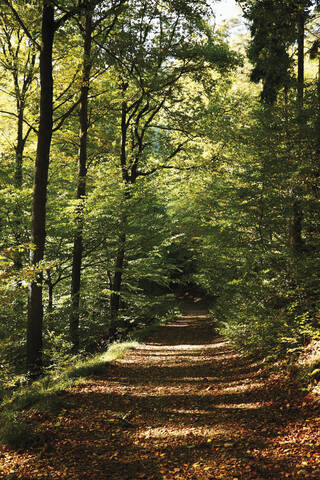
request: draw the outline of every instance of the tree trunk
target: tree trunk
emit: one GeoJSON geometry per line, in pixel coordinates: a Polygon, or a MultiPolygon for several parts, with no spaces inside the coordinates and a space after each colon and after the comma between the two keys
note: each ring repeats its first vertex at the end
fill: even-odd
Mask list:
{"type": "Polygon", "coordinates": [[[293,203],[292,210],[293,213],[290,228],[290,243],[293,253],[300,253],[303,247],[304,243],[302,237],[302,229],[303,215],[299,201],[298,200],[293,203]]]}
{"type": "Polygon", "coordinates": [[[48,312],[51,313],[53,312],[53,291],[54,287],[52,283],[49,283],[48,286],[48,312]]]}
{"type": "Polygon", "coordinates": [[[122,283],[122,278],[125,255],[126,233],[126,228],[127,222],[126,217],[123,219],[121,227],[123,230],[122,234],[119,237],[119,245],[115,262],[115,268],[114,275],[112,283],[112,292],[110,300],[110,309],[112,323],[117,318],[119,310],[120,304],[121,295],[120,295],[122,283]]]}
{"type": "MultiPolygon", "coordinates": [[[[318,63],[318,69],[317,90],[317,106],[316,127],[316,160],[317,164],[316,169],[316,181],[315,183],[317,186],[320,172],[320,56],[319,54],[318,63]]],[[[318,194],[318,189],[317,192],[318,194]]]]}
{"type": "Polygon", "coordinates": [[[303,108],[304,98],[304,53],[305,31],[305,12],[303,11],[299,13],[298,24],[298,76],[297,81],[298,79],[297,99],[298,107],[301,113],[303,108]]]}
{"type": "MultiPolygon", "coordinates": [[[[110,302],[111,324],[115,321],[118,315],[120,305],[122,280],[123,268],[125,256],[127,220],[126,208],[124,205],[124,211],[120,223],[120,233],[118,241],[118,249],[115,261],[114,271],[114,275],[112,283],[112,292],[110,302]]],[[[124,197],[125,202],[131,197],[128,188],[130,181],[128,172],[126,148],[127,136],[127,131],[128,127],[127,122],[127,104],[125,100],[122,102],[121,121],[121,138],[120,161],[122,172],[122,178],[125,185],[125,193],[124,197]]],[[[123,93],[125,93],[127,87],[126,84],[123,88],[123,93]]]]}
{"type": "Polygon", "coordinates": [[[16,188],[20,189],[22,188],[23,180],[22,168],[23,166],[23,152],[25,143],[23,137],[23,124],[24,106],[20,103],[22,102],[18,102],[17,109],[18,116],[17,125],[17,139],[15,161],[16,159],[15,166],[15,174],[14,179],[16,188]]]}
{"type": "MultiPolygon", "coordinates": [[[[305,12],[301,11],[299,14],[298,23],[298,78],[297,95],[298,119],[299,129],[303,128],[302,117],[304,102],[304,52],[305,30],[305,12]]],[[[299,193],[297,188],[294,188],[294,193],[295,197],[292,207],[292,216],[289,231],[289,240],[292,251],[295,254],[299,254],[303,248],[304,242],[302,237],[303,219],[303,213],[301,203],[298,197],[299,193]]]]}
{"type": "Polygon", "coordinates": [[[76,231],[74,239],[72,272],[71,291],[70,335],[71,340],[75,351],[79,350],[79,315],[82,259],[83,255],[83,214],[86,191],[87,159],[87,141],[89,124],[88,119],[88,100],[91,64],[92,28],[92,8],[86,13],[83,63],[82,82],[80,100],[80,110],[79,114],[80,126],[79,168],[78,173],[77,198],[79,202],[76,221],[76,231]]]}
{"type": "MultiPolygon", "coordinates": [[[[23,124],[24,106],[21,101],[17,100],[17,112],[18,116],[17,125],[17,142],[15,148],[15,166],[14,179],[15,187],[20,190],[22,189],[23,181],[23,175],[22,171],[23,165],[23,154],[25,142],[23,138],[23,124]]],[[[21,222],[22,214],[19,202],[16,203],[15,210],[15,231],[16,243],[19,244],[22,242],[21,229],[21,222]]],[[[22,259],[22,255],[20,252],[16,252],[14,259],[14,266],[17,271],[21,270],[23,263],[22,259]]]]}
{"type": "MultiPolygon", "coordinates": [[[[36,159],[32,211],[31,241],[34,246],[30,253],[30,264],[37,269],[44,256],[46,233],[45,227],[46,221],[46,205],[49,161],[52,132],[53,99],[52,54],[55,27],[54,20],[54,8],[52,2],[44,0],[42,19],[40,63],[40,115],[36,159]]],[[[43,273],[39,271],[30,286],[27,331],[27,367],[32,377],[36,377],[42,370],[42,338],[43,306],[42,291],[43,273]]]]}

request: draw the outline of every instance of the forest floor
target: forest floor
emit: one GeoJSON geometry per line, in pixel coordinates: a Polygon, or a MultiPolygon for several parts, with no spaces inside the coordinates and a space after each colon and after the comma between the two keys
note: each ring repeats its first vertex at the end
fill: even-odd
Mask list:
{"type": "Polygon", "coordinates": [[[278,374],[267,375],[263,363],[247,359],[232,348],[226,341],[214,334],[204,305],[190,304],[185,306],[185,314],[173,323],[159,328],[145,344],[108,366],[104,374],[59,395],[67,406],[58,414],[31,411],[28,419],[38,427],[41,443],[23,452],[0,447],[0,478],[31,480],[41,479],[122,480],[154,479],[191,480],[251,480],[320,479],[320,409],[316,402],[278,374]]]}

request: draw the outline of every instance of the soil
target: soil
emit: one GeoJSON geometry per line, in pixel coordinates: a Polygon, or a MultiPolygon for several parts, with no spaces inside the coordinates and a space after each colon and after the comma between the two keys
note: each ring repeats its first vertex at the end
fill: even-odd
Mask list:
{"type": "Polygon", "coordinates": [[[185,303],[185,314],[173,323],[160,328],[141,346],[110,365],[103,374],[60,395],[67,407],[58,414],[34,412],[31,420],[37,425],[41,440],[40,444],[21,453],[4,447],[0,450],[1,478],[31,480],[39,479],[116,480],[154,479],[159,480],[249,480],[320,479],[320,421],[319,404],[278,373],[269,374],[261,361],[251,360],[238,353],[222,338],[215,334],[205,306],[200,303],[185,303]]]}

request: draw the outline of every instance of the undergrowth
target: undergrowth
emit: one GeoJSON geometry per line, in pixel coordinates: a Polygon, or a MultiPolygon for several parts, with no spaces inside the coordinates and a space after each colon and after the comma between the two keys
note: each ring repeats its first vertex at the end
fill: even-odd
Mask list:
{"type": "Polygon", "coordinates": [[[258,359],[263,359],[268,370],[281,370],[282,375],[294,381],[304,391],[314,391],[316,387],[320,390],[320,352],[319,329],[308,327],[302,322],[289,323],[284,316],[280,318],[270,317],[253,318],[248,316],[244,319],[241,315],[235,316],[230,321],[218,321],[212,311],[214,328],[226,339],[246,356],[258,359]]]}
{"type": "Polygon", "coordinates": [[[70,356],[54,368],[50,367],[44,376],[29,384],[27,378],[19,378],[20,386],[15,389],[4,394],[0,405],[1,409],[0,420],[0,444],[6,444],[13,448],[23,449],[31,446],[38,441],[38,435],[26,417],[26,411],[31,408],[38,411],[53,412],[58,414],[63,409],[71,409],[73,405],[67,405],[63,398],[59,397],[59,393],[85,381],[89,378],[107,373],[112,361],[124,355],[127,350],[137,348],[140,342],[150,335],[156,328],[174,319],[178,313],[178,309],[172,309],[154,323],[132,331],[128,340],[111,344],[106,352],[85,358],[79,356],[70,356]]]}
{"type": "Polygon", "coordinates": [[[62,398],[59,398],[58,393],[63,391],[93,376],[106,373],[111,361],[121,357],[127,350],[137,348],[139,342],[133,341],[112,344],[106,352],[86,359],[75,357],[69,358],[67,364],[61,365],[57,368],[41,378],[29,385],[22,385],[15,392],[5,396],[1,404],[0,427],[0,444],[6,444],[13,448],[17,448],[22,449],[30,446],[36,442],[38,437],[31,424],[26,421],[24,411],[33,408],[40,411],[52,411],[56,413],[67,407],[72,409],[72,405],[66,405],[62,398]]]}

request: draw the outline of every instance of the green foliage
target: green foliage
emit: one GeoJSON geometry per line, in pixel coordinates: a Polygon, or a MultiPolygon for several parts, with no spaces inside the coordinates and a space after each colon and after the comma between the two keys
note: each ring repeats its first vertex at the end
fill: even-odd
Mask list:
{"type": "Polygon", "coordinates": [[[138,343],[135,341],[113,343],[105,353],[85,358],[84,360],[81,356],[70,358],[43,377],[29,385],[27,384],[25,379],[21,386],[10,392],[7,390],[3,392],[3,398],[1,404],[2,412],[0,418],[0,444],[6,444],[13,448],[27,448],[33,445],[38,439],[37,433],[33,429],[31,425],[25,420],[21,410],[27,410],[31,408],[41,411],[47,411],[58,413],[66,409],[74,408],[72,404],[66,403],[62,397],[59,397],[59,393],[72,386],[97,375],[106,375],[110,366],[110,362],[124,355],[130,349],[138,348],[138,343]]]}
{"type": "Polygon", "coordinates": [[[5,412],[0,415],[0,444],[4,444],[16,449],[25,449],[31,446],[37,442],[38,438],[37,434],[32,428],[29,423],[24,420],[22,415],[15,412],[5,412]]]}
{"type": "Polygon", "coordinates": [[[289,89],[295,82],[293,73],[294,61],[293,56],[290,49],[296,42],[298,34],[298,26],[301,16],[306,20],[310,15],[310,9],[313,2],[309,0],[292,1],[266,0],[249,2],[245,0],[239,0],[244,8],[246,18],[250,21],[251,41],[248,50],[248,57],[252,62],[254,67],[251,73],[251,80],[255,82],[263,81],[262,99],[269,104],[273,104],[276,100],[279,91],[283,88],[289,89]]]}
{"type": "MultiPolygon", "coordinates": [[[[76,200],[79,127],[78,105],[81,82],[82,32],[75,18],[56,32],[54,51],[54,115],[55,129],[51,150],[47,205],[45,259],[40,265],[29,267],[28,261],[31,204],[39,99],[37,60],[25,96],[23,132],[25,136],[22,164],[22,186],[16,183],[16,159],[17,133],[14,74],[5,64],[6,25],[0,22],[0,68],[3,75],[0,96],[1,109],[12,113],[0,113],[0,129],[5,140],[0,145],[0,184],[2,201],[0,205],[0,395],[12,390],[21,409],[36,403],[55,410],[55,393],[81,377],[105,372],[106,360],[94,355],[107,349],[112,340],[143,335],[172,314],[174,295],[190,291],[209,298],[224,334],[244,350],[274,357],[288,355],[319,334],[319,144],[319,81],[312,79],[316,68],[308,64],[308,77],[305,82],[303,111],[297,107],[294,76],[298,13],[295,2],[262,1],[244,2],[252,33],[248,54],[253,66],[252,79],[263,82],[264,105],[259,102],[259,87],[249,84],[249,64],[233,51],[223,32],[212,28],[205,0],[176,2],[126,1],[117,18],[104,16],[96,26],[90,80],[87,181],[86,197],[76,200]],[[44,311],[43,344],[44,371],[51,374],[23,395],[18,386],[25,381],[25,346],[28,285],[37,275],[43,274],[44,311]],[[86,361],[70,353],[70,288],[74,237],[79,227],[80,205],[83,249],[79,314],[80,354],[94,356],[86,361]],[[289,233],[295,203],[299,204],[303,214],[301,252],[293,252],[289,233]],[[121,267],[120,306],[118,315],[111,319],[110,307],[120,246],[124,254],[121,267]]],[[[39,5],[13,2],[36,40],[39,34],[39,5]]],[[[14,38],[21,34],[18,86],[28,71],[28,41],[10,14],[8,20],[14,38]]],[[[312,55],[317,60],[315,36],[318,27],[312,27],[308,1],[302,3],[311,26],[307,41],[313,46],[312,55]]],[[[95,14],[105,13],[105,5],[99,5],[95,14]]]]}

